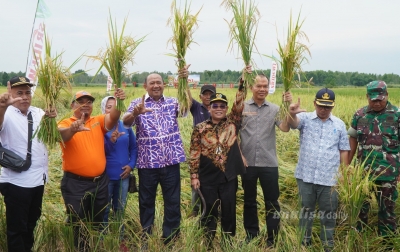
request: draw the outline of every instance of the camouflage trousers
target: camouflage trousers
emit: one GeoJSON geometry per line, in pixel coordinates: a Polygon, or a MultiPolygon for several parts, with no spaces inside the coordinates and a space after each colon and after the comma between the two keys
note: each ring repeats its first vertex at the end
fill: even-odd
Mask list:
{"type": "MultiPolygon", "coordinates": [[[[397,180],[393,181],[375,181],[376,186],[377,186],[375,194],[377,199],[379,208],[378,213],[378,233],[382,236],[386,236],[396,231],[397,226],[396,223],[395,206],[395,202],[398,198],[397,185],[397,180]]],[[[361,221],[358,226],[358,230],[361,230],[363,224],[368,224],[368,214],[370,207],[370,202],[365,202],[363,206],[359,215],[360,221],[361,221]]]]}

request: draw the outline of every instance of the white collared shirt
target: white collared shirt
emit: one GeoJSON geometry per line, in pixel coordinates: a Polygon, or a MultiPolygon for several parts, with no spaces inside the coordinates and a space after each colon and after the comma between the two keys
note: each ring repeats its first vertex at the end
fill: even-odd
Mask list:
{"type": "MultiPolygon", "coordinates": [[[[48,179],[48,153],[44,144],[38,141],[36,136],[32,141],[32,146],[31,150],[32,154],[32,163],[30,168],[26,171],[19,173],[3,167],[1,168],[0,183],[10,183],[21,187],[30,188],[39,186],[44,184],[44,176],[48,179]]],[[[28,142],[28,125],[27,116],[21,113],[20,110],[13,106],[9,106],[5,112],[3,124],[0,130],[0,137],[2,145],[25,159],[26,157],[28,142]]],[[[33,130],[32,135],[34,134],[40,123],[41,119],[44,114],[44,111],[38,108],[30,106],[28,112],[32,112],[33,124],[33,130]]]]}

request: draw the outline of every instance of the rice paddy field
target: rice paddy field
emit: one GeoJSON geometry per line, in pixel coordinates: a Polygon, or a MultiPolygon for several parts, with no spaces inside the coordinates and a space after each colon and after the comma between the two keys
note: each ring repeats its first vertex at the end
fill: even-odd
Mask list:
{"type": "MultiPolygon", "coordinates": [[[[279,180],[281,192],[280,201],[282,214],[281,227],[277,243],[275,248],[267,248],[263,241],[266,234],[264,205],[261,187],[258,188],[258,199],[261,233],[260,237],[247,244],[244,243],[245,234],[242,222],[243,204],[243,191],[239,182],[239,188],[237,192],[237,234],[229,246],[220,244],[220,232],[219,228],[213,245],[215,251],[323,251],[319,237],[319,219],[314,220],[313,235],[313,246],[308,248],[301,246],[301,231],[298,227],[298,218],[299,202],[294,172],[298,156],[298,132],[292,130],[288,133],[277,132],[277,149],[279,162],[280,176],[279,180]]],[[[337,224],[334,251],[385,251],[382,238],[377,235],[377,209],[376,200],[372,199],[372,210],[370,214],[370,225],[368,229],[361,233],[356,232],[354,226],[360,201],[369,196],[370,185],[362,179],[357,165],[350,167],[343,183],[337,187],[341,196],[341,202],[337,216],[337,224]]],[[[63,201],[60,190],[60,183],[63,173],[61,167],[61,152],[58,146],[50,151],[49,159],[50,181],[46,186],[43,204],[43,213],[36,229],[35,251],[73,251],[73,245],[72,228],[65,223],[66,216],[63,201]]],[[[184,162],[181,166],[181,206],[182,216],[180,237],[174,242],[164,246],[160,238],[163,218],[163,200],[160,189],[157,197],[155,226],[153,235],[149,238],[148,251],[207,251],[198,222],[198,218],[188,218],[191,208],[191,192],[188,165],[184,162]]],[[[336,100],[336,106],[333,110],[333,114],[342,119],[349,127],[352,116],[356,109],[367,104],[365,88],[335,88],[336,100]]],[[[138,201],[138,193],[129,195],[124,221],[126,242],[131,251],[140,251],[141,246],[138,201]]],[[[104,235],[92,230],[89,223],[83,223],[88,229],[92,251],[119,251],[119,236],[118,231],[119,223],[115,222],[111,224],[110,232],[104,235]]],[[[313,102],[315,94],[319,88],[312,88],[292,89],[293,99],[301,98],[301,106],[309,111],[313,111],[313,102]]],[[[105,87],[73,87],[73,93],[83,89],[90,92],[96,97],[93,114],[100,114],[100,100],[106,95],[105,87]]],[[[186,150],[189,149],[190,139],[192,128],[192,118],[190,114],[187,118],[179,118],[181,133],[186,150]]],[[[0,205],[0,251],[6,251],[6,236],[5,209],[2,199],[0,205]]],[[[72,95],[62,95],[57,106],[59,120],[72,114],[69,108],[72,95]]],[[[126,89],[127,98],[124,104],[128,107],[132,99],[142,96],[146,91],[142,88],[127,87],[126,89]]],[[[400,89],[392,88],[389,92],[389,99],[392,104],[400,106],[400,89]]],[[[266,99],[280,105],[282,90],[278,89],[275,94],[270,94],[266,99]]],[[[39,89],[34,96],[32,104],[39,107],[43,107],[43,102],[39,89]]],[[[229,101],[233,101],[236,90],[227,88],[217,90],[227,95],[229,101]]],[[[166,87],[163,95],[177,97],[177,89],[166,87]]],[[[391,240],[394,246],[394,251],[400,251],[400,237],[395,236],[391,240]]],[[[194,97],[198,97],[200,89],[190,89],[194,97]]],[[[5,92],[5,88],[1,87],[0,92],[5,92]]],[[[396,215],[400,215],[399,206],[396,215]]],[[[248,98],[252,97],[249,90],[248,98]]]]}

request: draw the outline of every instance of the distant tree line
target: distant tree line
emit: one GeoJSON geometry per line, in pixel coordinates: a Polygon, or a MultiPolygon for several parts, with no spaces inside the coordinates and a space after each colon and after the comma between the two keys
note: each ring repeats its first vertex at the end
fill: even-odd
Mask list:
{"type": "MultiPolygon", "coordinates": [[[[330,87],[351,85],[354,86],[363,86],[374,80],[382,80],[389,84],[400,84],[400,76],[396,74],[371,74],[355,72],[348,72],[330,71],[317,70],[313,71],[307,71],[295,77],[297,81],[299,76],[302,82],[308,82],[313,85],[330,87]]],[[[224,71],[218,70],[206,70],[202,72],[191,72],[191,74],[196,74],[200,75],[200,83],[204,84],[205,83],[237,83],[242,72],[229,70],[224,71]]],[[[75,84],[80,85],[94,83],[107,83],[107,75],[101,72],[95,76],[91,76],[83,70],[77,70],[74,74],[73,80],[75,84]]],[[[125,77],[124,80],[127,84],[135,83],[140,84],[144,83],[145,78],[151,72],[140,72],[125,77]]],[[[2,85],[6,85],[7,81],[14,76],[23,76],[26,74],[20,71],[21,72],[0,72],[0,80],[2,85]]],[[[167,84],[168,81],[168,76],[173,74],[169,71],[166,73],[154,71],[160,74],[167,84]]],[[[270,75],[270,69],[265,70],[257,70],[258,73],[262,73],[269,77],[270,75]]],[[[283,83],[278,71],[277,78],[277,83],[283,83]]]]}

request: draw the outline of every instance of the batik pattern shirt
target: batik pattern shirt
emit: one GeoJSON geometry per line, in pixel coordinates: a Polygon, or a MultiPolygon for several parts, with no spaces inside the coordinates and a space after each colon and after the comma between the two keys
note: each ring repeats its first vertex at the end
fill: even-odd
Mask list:
{"type": "MultiPolygon", "coordinates": [[[[217,124],[214,124],[211,119],[209,119],[197,125],[194,129],[192,134],[190,152],[190,164],[191,173],[198,173],[200,166],[201,157],[204,157],[211,161],[213,165],[223,172],[225,172],[226,166],[228,159],[228,154],[231,148],[235,143],[238,148],[237,139],[238,132],[240,128],[242,117],[242,113],[244,106],[245,93],[239,90],[236,95],[236,99],[231,110],[226,119],[222,120],[217,124]]],[[[237,153],[237,157],[242,162],[240,153],[237,153]]]]}
{"type": "MultiPolygon", "coordinates": [[[[153,110],[154,111],[138,115],[135,119],[134,124],[136,127],[136,135],[138,152],[136,168],[160,168],[184,162],[186,159],[177,121],[179,108],[178,100],[175,98],[162,96],[158,101],[156,101],[146,94],[145,99],[145,107],[153,110]]],[[[137,98],[131,102],[127,113],[132,113],[135,106],[141,102],[143,98],[137,98]]]]}
{"type": "Polygon", "coordinates": [[[313,112],[301,113],[297,115],[300,121],[297,128],[300,132],[300,148],[298,164],[297,164],[295,172],[295,177],[304,181],[304,182],[327,186],[332,186],[336,185],[340,163],[340,151],[348,151],[350,148],[346,127],[343,121],[331,114],[325,121],[320,120],[315,111],[313,112]]]}
{"type": "Polygon", "coordinates": [[[397,107],[389,103],[383,111],[377,112],[372,110],[367,106],[359,109],[354,115],[352,120],[351,127],[357,131],[358,153],[358,159],[362,162],[364,162],[364,169],[371,169],[371,174],[376,180],[387,181],[394,181],[399,174],[400,163],[399,156],[399,137],[400,113],[397,107]]]}

